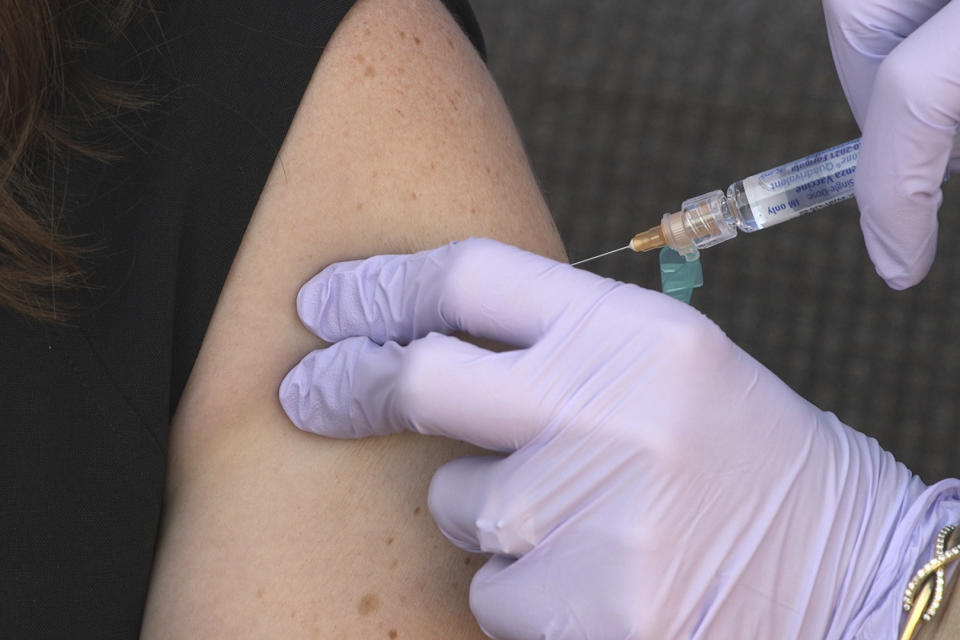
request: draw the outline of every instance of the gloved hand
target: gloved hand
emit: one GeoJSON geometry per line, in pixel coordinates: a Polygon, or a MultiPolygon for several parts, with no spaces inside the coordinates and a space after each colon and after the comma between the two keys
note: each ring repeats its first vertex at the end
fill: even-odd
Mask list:
{"type": "Polygon", "coordinates": [[[470,605],[482,628],[494,638],[893,638],[900,616],[900,599],[909,575],[930,556],[938,527],[960,517],[956,483],[929,489],[875,442],[805,401],[739,348],[701,313],[664,295],[608,279],[491,240],[470,240],[427,252],[342,263],[327,268],[303,287],[297,300],[300,317],[320,338],[336,344],[309,354],[286,377],[279,392],[283,406],[297,427],[327,436],[355,438],[407,430],[459,439],[509,455],[458,459],[440,468],[431,484],[429,507],[443,533],[461,549],[492,554],[472,581],[470,605]],[[457,330],[512,345],[516,350],[495,353],[444,334],[457,330]]]}
{"type": "Polygon", "coordinates": [[[895,290],[910,287],[924,278],[932,265],[937,245],[937,212],[942,201],[941,185],[948,162],[951,172],[960,171],[960,142],[956,142],[960,112],[960,0],[823,0],[828,36],[841,83],[863,135],[855,186],[867,249],[880,276],[895,290]]]}

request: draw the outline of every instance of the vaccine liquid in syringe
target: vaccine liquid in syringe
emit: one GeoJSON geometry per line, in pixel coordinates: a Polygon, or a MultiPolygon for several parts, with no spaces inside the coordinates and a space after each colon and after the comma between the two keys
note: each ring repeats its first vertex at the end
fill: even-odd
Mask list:
{"type": "Polygon", "coordinates": [[[738,230],[752,232],[772,226],[852,197],[854,193],[854,179],[861,140],[856,139],[746,178],[731,185],[725,193],[719,190],[686,200],[678,212],[664,215],[659,230],[665,244],[692,260],[700,249],[712,246],[736,236],[738,230]]]}
{"type": "Polygon", "coordinates": [[[731,185],[726,197],[734,201],[741,220],[737,226],[744,231],[753,231],[771,226],[809,212],[820,209],[849,198],[854,194],[854,179],[861,141],[856,139],[747,178],[731,185]]]}

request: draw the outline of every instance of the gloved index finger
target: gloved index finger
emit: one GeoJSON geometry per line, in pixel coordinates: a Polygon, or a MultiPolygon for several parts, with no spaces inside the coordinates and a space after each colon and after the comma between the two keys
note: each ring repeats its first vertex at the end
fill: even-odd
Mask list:
{"type": "Polygon", "coordinates": [[[916,284],[925,276],[933,261],[937,237],[937,212],[942,200],[941,184],[953,151],[960,121],[960,40],[955,36],[960,25],[960,2],[947,5],[912,33],[883,63],[877,77],[865,123],[855,185],[866,246],[879,274],[893,287],[900,289],[916,284]]]}
{"type": "MultiPolygon", "coordinates": [[[[488,239],[470,239],[431,250],[407,255],[383,255],[364,260],[333,264],[303,286],[298,296],[298,312],[304,324],[322,339],[331,342],[354,336],[365,336],[380,344],[392,340],[404,344],[432,332],[450,333],[457,330],[522,348],[533,345],[552,321],[580,299],[576,292],[591,290],[596,294],[599,277],[544,257],[488,239]]],[[[610,288],[616,281],[608,280],[610,288]]]]}
{"type": "Polygon", "coordinates": [[[902,40],[944,7],[950,0],[913,0],[906,2],[899,0],[823,0],[828,38],[843,89],[858,124],[863,128],[873,89],[874,79],[878,68],[888,54],[896,48],[902,40]]]}

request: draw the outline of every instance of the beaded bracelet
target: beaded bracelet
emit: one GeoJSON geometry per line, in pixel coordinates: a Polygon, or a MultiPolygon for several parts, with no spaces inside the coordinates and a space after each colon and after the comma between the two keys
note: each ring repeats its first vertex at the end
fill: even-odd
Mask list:
{"type": "Polygon", "coordinates": [[[904,610],[910,612],[900,636],[900,640],[911,640],[921,625],[932,620],[937,613],[943,600],[945,574],[944,567],[960,558],[960,544],[946,549],[947,538],[957,529],[957,525],[948,525],[941,529],[937,538],[934,557],[918,570],[907,586],[903,599],[904,610]]]}

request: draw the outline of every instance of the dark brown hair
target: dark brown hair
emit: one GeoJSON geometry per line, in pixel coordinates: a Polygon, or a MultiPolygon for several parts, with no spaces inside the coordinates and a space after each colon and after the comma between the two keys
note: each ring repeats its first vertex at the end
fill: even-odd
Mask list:
{"type": "Polygon", "coordinates": [[[57,303],[56,291],[74,288],[83,283],[81,260],[85,250],[57,229],[61,215],[54,192],[54,169],[66,152],[108,159],[110,154],[84,141],[84,126],[106,113],[109,108],[135,108],[145,103],[85,70],[83,56],[99,43],[90,40],[93,33],[116,38],[142,3],[137,0],[1,0],[0,5],[0,199],[0,305],[34,319],[61,322],[66,316],[57,303]]]}

